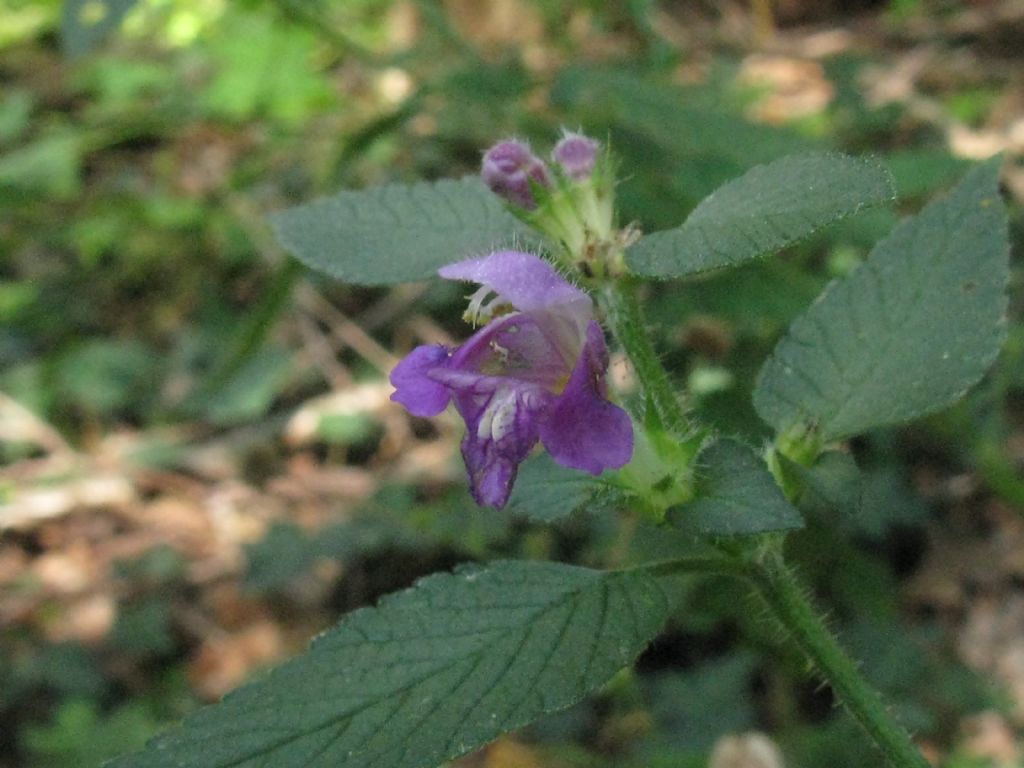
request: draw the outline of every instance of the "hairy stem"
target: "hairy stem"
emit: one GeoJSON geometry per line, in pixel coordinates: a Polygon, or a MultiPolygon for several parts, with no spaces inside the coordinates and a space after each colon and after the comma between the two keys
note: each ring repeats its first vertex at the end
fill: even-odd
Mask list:
{"type": "Polygon", "coordinates": [[[842,702],[894,768],[930,768],[905,729],[890,716],[880,694],[863,676],[855,663],[844,651],[810,603],[805,590],[784,561],[779,546],[768,546],[756,560],[741,557],[742,548],[723,547],[723,556],[691,556],[637,567],[655,576],[667,576],[685,573],[703,573],[733,576],[751,582],[806,656],[813,662],[819,676],[828,682],[842,702]]]}
{"type": "Polygon", "coordinates": [[[846,653],[812,606],[804,589],[784,561],[779,547],[771,547],[758,561],[752,564],[750,574],[760,594],[802,650],[813,662],[820,676],[827,681],[843,704],[895,768],[931,768],[914,744],[908,732],[890,716],[880,694],[863,676],[855,663],[846,653]]]}
{"type": "Polygon", "coordinates": [[[663,426],[681,437],[692,437],[693,429],[686,416],[684,409],[666,372],[654,348],[644,322],[634,282],[627,279],[620,279],[606,287],[602,297],[606,315],[616,337],[628,355],[647,398],[654,408],[663,426]]]}
{"type": "MultiPolygon", "coordinates": [[[[657,575],[699,571],[726,574],[749,579],[800,648],[814,664],[820,676],[828,682],[844,705],[866,732],[894,768],[930,768],[907,732],[889,714],[880,694],[868,682],[828,629],[809,601],[807,594],[783,560],[780,540],[763,539],[756,552],[736,542],[718,542],[723,557],[694,557],[642,566],[657,575]]],[[[700,440],[704,433],[688,421],[681,403],[647,333],[633,280],[621,279],[605,288],[601,296],[608,320],[618,340],[631,360],[644,392],[663,426],[683,440],[700,440]]]]}

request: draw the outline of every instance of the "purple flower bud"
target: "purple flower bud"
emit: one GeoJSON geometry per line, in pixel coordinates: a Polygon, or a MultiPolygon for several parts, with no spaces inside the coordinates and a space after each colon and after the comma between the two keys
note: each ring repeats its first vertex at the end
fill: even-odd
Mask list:
{"type": "Polygon", "coordinates": [[[391,399],[403,404],[413,415],[436,415],[452,400],[468,428],[461,447],[474,497],[480,504],[501,508],[508,500],[519,465],[540,440],[558,464],[595,474],[627,464],[633,453],[633,431],[629,415],[608,400],[605,378],[610,357],[589,296],[564,280],[551,265],[531,254],[500,250],[485,257],[463,261],[442,268],[439,273],[443,278],[476,282],[497,295],[487,305],[478,291],[472,315],[489,322],[453,351],[439,345],[419,346],[397,365],[389,377],[396,390],[391,399]],[[491,307],[501,307],[502,313],[490,318],[491,307]]]}
{"type": "Polygon", "coordinates": [[[561,167],[567,176],[576,181],[581,181],[589,177],[593,169],[599,147],[599,142],[581,134],[567,133],[557,144],[552,153],[552,157],[561,167]]]}
{"type": "Polygon", "coordinates": [[[508,201],[527,209],[533,209],[537,204],[530,188],[529,179],[546,187],[550,186],[552,182],[549,170],[543,161],[532,153],[526,144],[513,140],[506,140],[495,145],[486,152],[482,161],[481,176],[483,180],[491,190],[508,201]]]}

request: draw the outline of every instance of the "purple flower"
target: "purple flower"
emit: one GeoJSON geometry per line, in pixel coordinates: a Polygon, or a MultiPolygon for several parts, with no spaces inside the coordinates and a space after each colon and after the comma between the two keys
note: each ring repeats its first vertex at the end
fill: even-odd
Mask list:
{"type": "Polygon", "coordinates": [[[582,181],[589,177],[595,164],[599,143],[595,140],[583,135],[574,133],[566,133],[564,137],[557,143],[552,153],[552,157],[561,167],[567,176],[575,181],[582,181]]]}
{"type": "Polygon", "coordinates": [[[497,251],[485,257],[455,263],[438,270],[441,277],[478,283],[482,286],[472,297],[467,317],[488,323],[455,350],[439,345],[419,346],[397,365],[389,378],[396,389],[391,399],[403,404],[414,416],[437,416],[452,400],[468,427],[461,447],[474,497],[480,504],[501,508],[507,501],[519,466],[539,439],[557,463],[594,474],[627,464],[633,451],[632,423],[625,411],[608,401],[605,378],[609,357],[602,330],[594,318],[591,297],[564,280],[551,265],[535,256],[515,251],[497,251]]]}
{"type": "Polygon", "coordinates": [[[550,186],[552,182],[550,173],[543,160],[534,155],[526,144],[513,140],[505,140],[493,146],[485,153],[482,163],[481,176],[486,185],[499,196],[525,209],[534,209],[537,204],[531,189],[530,180],[543,186],[550,186]]]}

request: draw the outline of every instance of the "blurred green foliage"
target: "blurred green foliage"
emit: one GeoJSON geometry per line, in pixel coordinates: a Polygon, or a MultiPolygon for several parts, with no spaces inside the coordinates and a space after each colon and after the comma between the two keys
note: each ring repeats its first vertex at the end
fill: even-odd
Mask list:
{"type": "MultiPolygon", "coordinates": [[[[673,3],[526,2],[540,23],[532,42],[473,37],[440,2],[243,0],[106,0],[105,29],[77,29],[85,3],[7,0],[0,7],[0,390],[82,448],[119,428],[150,429],[186,424],[200,436],[217,436],[230,427],[273,424],[327,386],[285,331],[296,283],[307,279],[338,304],[358,311],[382,297],[382,291],[358,291],[298,273],[268,242],[267,213],[341,188],[472,174],[486,145],[510,133],[545,144],[563,124],[608,139],[622,160],[622,216],[649,231],[677,224],[705,195],[756,164],[806,149],[834,148],[880,155],[891,170],[907,211],[960,175],[967,164],[946,151],[942,132],[899,105],[871,106],[858,83],[871,54],[839,53],[822,61],[835,98],[810,119],[770,125],[747,117],[760,93],[739,81],[742,50],[704,49],[702,77],[679,77],[692,52],[665,33],[656,16],[678,10],[673,3]],[[414,34],[403,33],[402,13],[415,17],[414,34]],[[583,14],[585,35],[571,30],[583,14]]],[[[915,495],[911,480],[922,454],[947,474],[978,471],[987,492],[1021,506],[1024,483],[1005,442],[1023,428],[1024,340],[1020,327],[1020,212],[1015,208],[1015,290],[1009,343],[997,368],[965,403],[910,430],[878,432],[851,447],[859,471],[826,454],[802,503],[809,529],[795,537],[795,554],[816,589],[835,607],[835,627],[916,732],[948,748],[964,713],[1003,705],[997,693],[957,664],[938,623],[901,613],[899,587],[908,567],[899,550],[910,539],[919,557],[926,526],[941,524],[941,511],[915,495]],[[835,504],[856,484],[859,505],[835,504]]],[[[714,736],[729,729],[769,728],[794,766],[863,766],[874,757],[849,748],[860,741],[761,616],[752,616],[741,586],[713,581],[684,583],[670,631],[643,659],[637,676],[528,733],[566,765],[703,765],[714,736]],[[634,711],[646,712],[646,728],[627,727],[634,711]]],[[[0,628],[0,766],[86,766],[129,749],[197,704],[182,671],[191,649],[178,632],[177,604],[192,598],[186,567],[168,547],[122,566],[117,619],[101,647],[49,642],[29,629],[0,628]]],[[[456,562],[504,557],[547,558],[596,565],[654,557],[671,534],[598,510],[545,527],[507,513],[481,515],[461,489],[388,484],[351,518],[315,533],[283,523],[248,548],[247,586],[253,595],[281,601],[323,562],[345,565],[330,610],[348,609],[456,562]]],[[[767,432],[749,404],[754,375],[777,337],[831,278],[848,271],[895,222],[895,213],[862,214],[773,260],[654,288],[645,306],[660,348],[680,379],[694,384],[690,405],[708,423],[758,442],[767,432]]],[[[950,117],[974,125],[984,122],[1004,83],[995,77],[942,95],[950,117]]],[[[375,443],[378,423],[347,414],[324,420],[318,438],[323,451],[375,443]]],[[[418,307],[457,333],[459,291],[437,286],[418,307]]],[[[923,2],[891,2],[886,23],[897,25],[922,13],[923,2]]],[[[31,445],[1,442],[0,461],[39,455],[31,445]]],[[[360,375],[380,377],[348,349],[341,356],[360,375]]],[[[188,446],[161,453],[156,465],[180,462],[188,446]]],[[[981,765],[954,753],[949,768],[981,765]]],[[[393,326],[374,331],[387,347],[393,326]]]]}

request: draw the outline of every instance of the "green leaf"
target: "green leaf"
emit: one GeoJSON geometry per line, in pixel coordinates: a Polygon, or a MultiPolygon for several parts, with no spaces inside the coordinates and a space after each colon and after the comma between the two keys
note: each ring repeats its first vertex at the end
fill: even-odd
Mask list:
{"type": "Polygon", "coordinates": [[[754,168],[741,177],[727,184],[702,201],[679,228],[649,235],[627,250],[627,264],[639,275],[662,278],[677,277],[737,264],[780,249],[804,238],[826,225],[855,213],[866,207],[892,200],[893,184],[885,167],[873,161],[836,154],[812,153],[788,157],[754,168]]]}
{"type": "Polygon", "coordinates": [[[973,169],[947,197],[928,205],[919,215],[905,221],[875,247],[867,261],[846,278],[830,285],[809,310],[795,321],[760,373],[753,401],[760,416],[780,432],[812,427],[826,443],[877,427],[907,421],[951,404],[979,379],[994,360],[1005,336],[1009,247],[1005,208],[997,190],[1000,163],[998,157],[973,169]]]}
{"type": "Polygon", "coordinates": [[[580,508],[601,488],[600,482],[590,475],[580,471],[563,467],[557,464],[546,454],[540,454],[529,459],[521,465],[515,485],[506,508],[511,514],[538,522],[549,523],[567,517],[580,508]]]}
{"type": "Polygon", "coordinates": [[[914,528],[923,526],[929,517],[929,506],[914,490],[895,467],[885,466],[864,474],[857,513],[852,521],[855,525],[854,530],[859,534],[875,540],[882,540],[896,527],[914,528]]]}
{"type": "Polygon", "coordinates": [[[764,463],[748,446],[731,439],[721,439],[704,448],[697,457],[697,500],[669,511],[670,518],[675,524],[707,534],[718,535],[744,535],[799,528],[804,524],[798,511],[788,502],[764,463]]]}
{"type": "Polygon", "coordinates": [[[271,218],[278,240],[304,264],[350,283],[369,285],[390,284],[429,278],[443,265],[510,245],[526,233],[478,178],[467,178],[409,185],[389,185],[362,191],[342,191],[336,195],[280,212],[271,218]]]}
{"type": "Polygon", "coordinates": [[[503,562],[429,577],[411,589],[383,600],[378,607],[358,610],[316,641],[309,652],[272,672],[265,680],[245,687],[187,719],[182,728],[153,740],[145,751],[114,762],[111,768],[233,768],[330,766],[334,768],[430,768],[478,748],[495,737],[576,702],[631,662],[659,630],[669,611],[665,595],[653,578],[639,571],[604,572],[554,563],[503,562]]]}
{"type": "Polygon", "coordinates": [[[861,506],[861,497],[863,489],[863,478],[854,458],[849,454],[837,451],[827,451],[820,456],[812,466],[808,467],[789,460],[782,453],[778,456],[787,474],[791,473],[800,480],[805,490],[801,500],[801,506],[805,504],[815,507],[836,510],[845,515],[852,517],[858,514],[861,506]]]}
{"type": "Polygon", "coordinates": [[[228,12],[212,30],[207,43],[214,73],[202,96],[205,109],[214,115],[236,121],[250,120],[260,114],[267,114],[276,121],[297,127],[313,115],[333,108],[336,100],[327,79],[319,72],[315,55],[317,42],[316,34],[297,25],[282,24],[272,6],[262,5],[251,8],[240,3],[227,5],[228,12]],[[252,40],[260,40],[260,45],[253,45],[252,40]]]}
{"type": "Polygon", "coordinates": [[[707,753],[723,733],[740,733],[754,726],[757,718],[753,702],[751,683],[756,673],[756,657],[748,652],[739,652],[701,663],[684,671],[661,670],[640,680],[650,702],[650,712],[657,726],[653,737],[687,753],[707,753]]]}
{"type": "MultiPolygon", "coordinates": [[[[681,87],[659,81],[648,73],[630,73],[615,65],[579,66],[573,65],[560,72],[551,90],[552,102],[570,113],[582,116],[584,124],[595,127],[591,135],[601,135],[596,126],[609,127],[615,149],[630,161],[627,165],[657,169],[658,175],[679,173],[679,192],[709,192],[732,175],[759,163],[815,148],[818,141],[791,130],[747,121],[742,114],[743,105],[723,95],[732,76],[716,77],[703,85],[681,87]]],[[[625,181],[624,190],[633,186],[625,181]]]]}
{"type": "Polygon", "coordinates": [[[64,50],[71,56],[78,56],[89,52],[109,34],[117,29],[123,19],[138,0],[65,0],[62,10],[61,23],[61,39],[64,50]]]}

